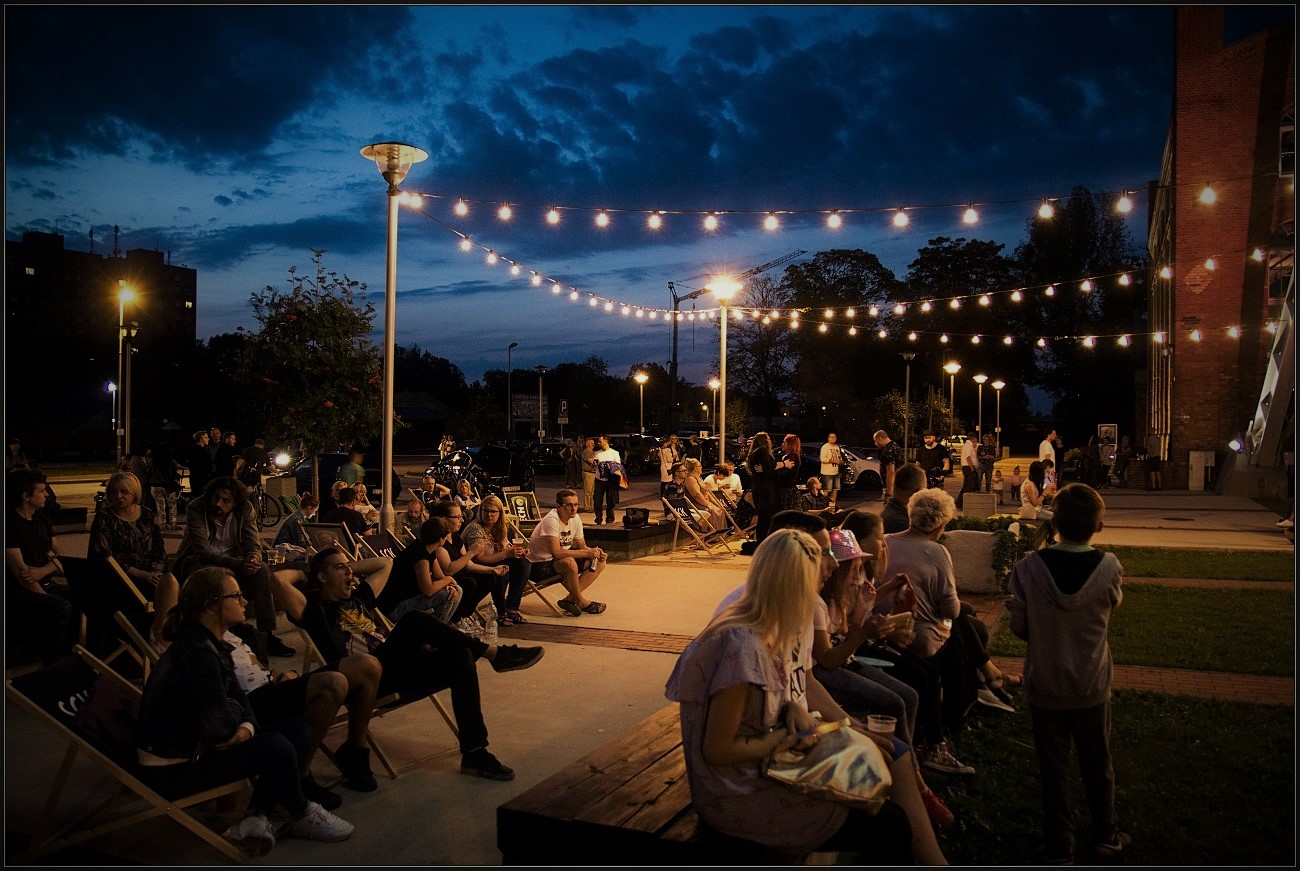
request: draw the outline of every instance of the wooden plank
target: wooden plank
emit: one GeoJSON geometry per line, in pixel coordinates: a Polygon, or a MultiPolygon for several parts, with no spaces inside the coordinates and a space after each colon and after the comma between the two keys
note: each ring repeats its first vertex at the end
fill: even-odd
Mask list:
{"type": "MultiPolygon", "coordinates": [[[[679,745],[634,777],[621,784],[609,793],[598,803],[590,805],[575,815],[576,819],[620,827],[652,832],[657,830],[660,818],[653,815],[641,815],[640,811],[662,799],[669,802],[665,796],[671,786],[686,779],[684,758],[679,745]]],[[[672,815],[690,803],[689,792],[673,810],[672,815]]]]}
{"type": "Polygon", "coordinates": [[[694,817],[689,781],[685,773],[685,764],[683,758],[681,776],[667,787],[657,800],[642,807],[630,822],[640,829],[660,832],[660,837],[665,837],[665,831],[687,811],[694,817]]]}

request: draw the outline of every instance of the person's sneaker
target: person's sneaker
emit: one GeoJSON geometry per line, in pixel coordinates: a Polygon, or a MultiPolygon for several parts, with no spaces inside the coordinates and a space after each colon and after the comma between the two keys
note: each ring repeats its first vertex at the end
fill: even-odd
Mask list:
{"type": "Polygon", "coordinates": [[[305,797],[310,801],[319,803],[327,810],[333,811],[343,804],[343,797],[318,783],[311,774],[300,780],[300,786],[305,797]]]}
{"type": "Polygon", "coordinates": [[[1275,524],[1278,528],[1285,529],[1289,529],[1293,528],[1295,524],[1293,520],[1289,518],[1285,518],[1275,524]]]}
{"type": "Polygon", "coordinates": [[[293,648],[289,646],[278,637],[271,632],[268,636],[266,644],[266,651],[269,655],[280,657],[292,657],[297,655],[297,651],[293,648]]]}
{"type": "Polygon", "coordinates": [[[921,794],[923,804],[933,827],[949,827],[955,824],[955,818],[952,812],[946,805],[931,789],[927,788],[921,794]]]}
{"type": "Polygon", "coordinates": [[[294,836],[312,840],[334,842],[346,840],[353,834],[355,826],[333,814],[316,802],[309,802],[305,814],[299,819],[290,821],[288,832],[294,836]]]}
{"type": "Polygon", "coordinates": [[[266,855],[275,845],[275,834],[274,829],[265,815],[258,813],[244,817],[240,822],[230,827],[223,833],[223,837],[235,844],[247,856],[255,858],[266,855]]]}
{"type": "Polygon", "coordinates": [[[980,687],[977,692],[977,702],[987,707],[1011,713],[1015,713],[1015,708],[1000,698],[995,693],[995,691],[987,687],[980,687]]]}
{"type": "Polygon", "coordinates": [[[462,774],[472,775],[490,779],[506,781],[514,779],[515,775],[514,771],[501,763],[495,756],[485,749],[480,749],[463,755],[460,770],[462,774]]]}
{"type": "Polygon", "coordinates": [[[348,743],[344,743],[334,752],[334,761],[343,776],[343,784],[352,790],[369,792],[377,789],[377,782],[370,768],[370,747],[355,747],[348,743]]]}
{"type": "Polygon", "coordinates": [[[498,645],[495,656],[491,661],[491,666],[495,672],[504,672],[525,669],[535,665],[544,655],[544,648],[540,646],[530,647],[522,647],[515,645],[498,645]]]}
{"type": "Polygon", "coordinates": [[[1109,858],[1123,851],[1131,842],[1131,836],[1124,832],[1117,832],[1114,838],[1107,842],[1094,844],[1094,849],[1098,856],[1105,858],[1109,858]]]}
{"type": "Polygon", "coordinates": [[[945,741],[924,750],[920,757],[920,764],[925,769],[942,773],[962,775],[972,775],[976,773],[974,768],[959,761],[952,753],[945,741]]]}

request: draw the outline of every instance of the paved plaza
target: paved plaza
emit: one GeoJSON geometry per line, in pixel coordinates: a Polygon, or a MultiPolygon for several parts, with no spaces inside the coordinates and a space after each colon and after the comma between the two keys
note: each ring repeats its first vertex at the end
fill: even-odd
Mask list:
{"type": "MultiPolygon", "coordinates": [[[[530,670],[497,675],[485,664],[479,670],[492,752],[518,772],[515,781],[497,782],[459,775],[455,741],[430,704],[412,704],[376,722],[373,729],[397,759],[415,766],[394,782],[381,776],[378,791],[360,794],[338,787],[346,800],[338,813],[358,827],[355,836],[340,845],[285,838],[259,864],[302,865],[438,864],[491,865],[502,861],[496,845],[495,809],[667,704],[662,689],[680,651],[705,622],[718,601],[745,577],[750,558],[706,559],[663,554],[610,565],[590,594],[609,606],[605,614],[555,619],[534,596],[523,604],[528,624],[501,631],[504,640],[544,644],[545,658],[530,670]]],[[[1177,492],[1111,491],[1104,492],[1110,509],[1098,544],[1292,551],[1292,545],[1276,527],[1278,513],[1250,500],[1177,492]]],[[[8,832],[30,832],[47,785],[58,770],[61,755],[48,748],[47,732],[6,702],[6,822],[8,832]]],[[[1115,686],[1294,705],[1294,679],[1118,666],[1115,686]]],[[[216,863],[219,855],[172,823],[152,822],[89,842],[85,856],[66,860],[180,865],[216,863]]],[[[107,784],[80,764],[73,774],[77,803],[86,806],[107,784]]],[[[622,504],[657,505],[658,484],[651,476],[636,480],[622,504]]],[[[969,597],[981,616],[994,625],[1001,614],[1001,594],[969,597]]],[[[87,535],[60,535],[65,552],[84,556],[87,535]]],[[[76,505],[78,486],[54,480],[62,503],[76,505]]],[[[545,511],[559,482],[543,478],[536,488],[545,511]]],[[[846,494],[867,510],[880,510],[878,494],[846,494]]],[[[337,777],[329,761],[317,759],[317,774],[322,781],[337,777]]],[[[1228,585],[1233,582],[1166,579],[1160,583],[1228,585]]],[[[1002,669],[1019,672],[1016,660],[999,660],[1002,669]]],[[[407,482],[420,469],[398,465],[407,482]]],[[[276,660],[276,668],[297,667],[298,661],[276,660]]],[[[168,550],[174,553],[180,538],[168,536],[168,550]]],[[[299,646],[292,632],[282,635],[292,646],[299,646]]]]}

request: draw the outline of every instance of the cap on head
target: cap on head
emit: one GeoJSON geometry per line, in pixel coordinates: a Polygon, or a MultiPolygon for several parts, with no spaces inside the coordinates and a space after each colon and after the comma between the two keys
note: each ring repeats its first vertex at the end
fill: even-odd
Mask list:
{"type": "Polygon", "coordinates": [[[841,563],[850,560],[873,556],[861,550],[855,535],[852,531],[844,529],[832,529],[830,533],[832,551],[837,561],[841,563]]]}

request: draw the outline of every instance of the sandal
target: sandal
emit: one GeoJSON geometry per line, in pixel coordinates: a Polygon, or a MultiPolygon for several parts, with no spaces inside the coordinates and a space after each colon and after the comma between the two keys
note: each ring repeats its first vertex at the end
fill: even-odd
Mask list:
{"type": "Polygon", "coordinates": [[[602,614],[606,609],[606,604],[592,600],[586,606],[582,606],[581,610],[586,613],[591,614],[602,614]]]}
{"type": "Polygon", "coordinates": [[[510,609],[505,612],[506,618],[516,625],[523,624],[528,622],[518,610],[510,609]]]}
{"type": "Polygon", "coordinates": [[[566,598],[557,601],[557,606],[569,616],[576,617],[580,616],[584,609],[578,603],[566,598]]]}
{"type": "Polygon", "coordinates": [[[508,628],[515,625],[515,621],[507,613],[498,616],[496,620],[498,627],[503,628],[508,628]]]}

